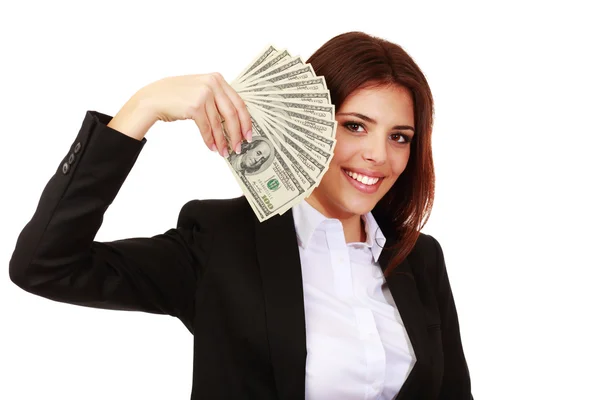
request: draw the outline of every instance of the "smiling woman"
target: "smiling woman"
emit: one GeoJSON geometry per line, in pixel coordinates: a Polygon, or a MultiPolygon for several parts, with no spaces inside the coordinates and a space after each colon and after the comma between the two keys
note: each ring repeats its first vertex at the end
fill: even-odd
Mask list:
{"type": "MultiPolygon", "coordinates": [[[[379,215],[378,220],[393,221],[399,239],[395,244],[395,255],[385,271],[386,277],[406,258],[413,248],[430,214],[434,198],[435,175],[432,156],[431,141],[434,108],[432,94],[424,74],[404,49],[394,43],[359,32],[350,32],[334,38],[327,42],[308,59],[317,74],[325,76],[331,95],[332,102],[336,105],[338,125],[336,156],[332,162],[340,169],[338,153],[350,157],[348,146],[354,142],[357,148],[367,146],[364,153],[354,152],[353,160],[345,159],[347,169],[359,168],[366,176],[387,169],[387,182],[372,192],[367,192],[372,196],[355,196],[348,201],[362,203],[364,207],[353,210],[359,215],[375,208],[374,213],[379,215]],[[350,141],[346,139],[351,129],[363,139],[350,141]]],[[[352,211],[347,202],[326,211],[343,218],[346,234],[355,239],[360,231],[356,216],[352,217],[352,211]]],[[[329,191],[330,201],[323,199],[324,204],[335,202],[335,191],[329,191]]],[[[324,176],[323,180],[334,180],[332,176],[324,176]]],[[[318,207],[319,202],[314,199],[313,204],[318,207]]]]}
{"type": "Polygon", "coordinates": [[[344,227],[347,240],[351,242],[366,240],[365,232],[360,225],[360,216],[370,212],[386,193],[391,189],[405,169],[410,157],[410,143],[413,137],[414,127],[413,107],[410,92],[401,86],[386,84],[378,87],[371,83],[368,87],[357,89],[344,101],[336,116],[338,123],[337,141],[334,158],[320,185],[307,200],[309,204],[330,218],[339,219],[344,227]]]}
{"type": "MultiPolygon", "coordinates": [[[[410,56],[398,45],[363,33],[349,32],[330,39],[307,60],[318,75],[324,75],[337,111],[336,147],[329,168],[312,194],[281,215],[259,222],[245,197],[220,200],[191,200],[181,208],[176,227],[152,237],[101,242],[94,239],[104,217],[147,140],[144,135],[156,120],[170,121],[194,118],[208,147],[217,150],[225,145],[219,115],[227,115],[226,124],[236,154],[231,165],[245,174],[257,173],[274,159],[275,150],[257,136],[250,144],[251,120],[243,101],[218,73],[164,78],[143,88],[128,101],[115,117],[89,110],[74,143],[45,188],[31,220],[21,231],[10,264],[11,281],[29,292],[59,301],[90,307],[168,314],[179,318],[194,335],[194,364],[191,399],[342,399],[347,400],[472,399],[470,377],[463,351],[458,319],[441,246],[434,237],[421,232],[433,203],[434,175],[431,146],[433,102],[427,80],[410,56]]],[[[267,187],[274,191],[283,183],[271,178],[267,187]]]]}

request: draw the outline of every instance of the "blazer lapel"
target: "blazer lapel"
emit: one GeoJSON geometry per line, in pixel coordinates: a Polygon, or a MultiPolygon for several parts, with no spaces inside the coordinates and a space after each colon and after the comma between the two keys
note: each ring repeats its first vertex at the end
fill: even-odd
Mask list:
{"type": "Polygon", "coordinates": [[[255,218],[255,225],[257,254],[263,285],[265,300],[267,331],[276,386],[279,399],[303,400],[305,396],[305,370],[307,353],[302,274],[299,253],[292,212],[289,210],[281,216],[275,216],[261,223],[255,218]]]}
{"type": "MultiPolygon", "coordinates": [[[[292,212],[289,210],[281,216],[275,216],[260,224],[255,217],[256,246],[265,299],[267,331],[277,392],[280,398],[292,400],[303,400],[305,396],[305,374],[307,351],[302,274],[299,253],[292,212]]],[[[413,399],[418,394],[429,357],[426,344],[428,332],[423,309],[408,257],[394,271],[386,281],[406,329],[417,360],[399,393],[397,400],[413,399]]],[[[391,245],[397,243],[397,236],[389,219],[373,210],[373,214],[387,239],[388,246],[384,247],[378,262],[383,272],[394,254],[391,245]]]]}
{"type": "MultiPolygon", "coordinates": [[[[408,335],[416,357],[416,361],[398,395],[395,400],[413,399],[419,397],[419,387],[422,381],[423,374],[427,369],[429,355],[426,342],[428,335],[423,305],[420,299],[417,286],[413,276],[411,263],[408,257],[395,268],[392,274],[386,281],[391,294],[397,307],[408,335]]],[[[397,243],[398,238],[390,219],[374,210],[373,214],[386,238],[388,245],[384,247],[379,258],[379,263],[383,273],[394,254],[392,246],[397,243]]]]}

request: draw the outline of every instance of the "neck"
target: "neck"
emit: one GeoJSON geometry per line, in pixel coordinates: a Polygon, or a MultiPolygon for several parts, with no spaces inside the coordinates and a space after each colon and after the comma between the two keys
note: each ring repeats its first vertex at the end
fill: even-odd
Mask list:
{"type": "Polygon", "coordinates": [[[314,195],[314,191],[310,196],[306,198],[307,203],[309,204],[323,215],[328,218],[338,219],[341,223],[343,228],[345,239],[347,243],[358,242],[366,242],[366,233],[364,224],[360,215],[342,211],[319,201],[314,195]]]}

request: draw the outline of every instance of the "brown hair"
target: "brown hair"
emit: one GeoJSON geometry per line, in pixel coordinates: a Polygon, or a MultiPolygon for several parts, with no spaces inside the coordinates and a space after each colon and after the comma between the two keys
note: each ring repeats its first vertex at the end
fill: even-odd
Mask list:
{"type": "Polygon", "coordinates": [[[410,56],[398,45],[383,39],[361,32],[348,32],[332,38],[317,50],[306,62],[311,64],[316,74],[325,78],[333,102],[338,110],[347,97],[356,90],[364,87],[395,84],[406,88],[411,92],[414,108],[415,134],[411,145],[409,158],[406,168],[390,190],[378,203],[373,211],[379,216],[377,222],[381,225],[387,224],[397,235],[394,245],[394,254],[384,273],[386,277],[404,260],[414,247],[422,228],[429,218],[434,199],[435,179],[431,143],[434,110],[432,94],[424,74],[410,56]]]}

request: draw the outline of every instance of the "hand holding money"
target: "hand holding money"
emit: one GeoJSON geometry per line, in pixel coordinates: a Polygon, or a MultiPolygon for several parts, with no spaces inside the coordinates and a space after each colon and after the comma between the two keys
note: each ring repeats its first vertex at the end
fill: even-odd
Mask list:
{"type": "Polygon", "coordinates": [[[316,76],[311,66],[290,55],[287,50],[280,51],[268,45],[240,74],[230,85],[219,73],[176,76],[161,79],[140,89],[108,125],[140,140],[155,121],[194,120],[207,147],[223,156],[258,219],[262,222],[278,214],[282,214],[311,193],[327,170],[333,154],[337,124],[334,107],[323,76],[316,76]],[[136,121],[141,119],[143,128],[127,129],[136,121]],[[137,118],[142,110],[143,118],[137,118]]]}
{"type": "Polygon", "coordinates": [[[251,116],[253,131],[252,143],[242,143],[241,154],[231,152],[226,161],[258,219],[262,222],[277,214],[282,214],[311,193],[327,170],[333,154],[337,124],[335,117],[335,107],[331,102],[324,78],[316,75],[312,67],[289,54],[287,50],[279,51],[273,46],[267,46],[240,74],[230,85],[245,102],[251,116]]]}
{"type": "Polygon", "coordinates": [[[186,75],[163,78],[144,87],[135,95],[136,101],[151,113],[154,119],[167,122],[178,120],[193,119],[198,127],[205,143],[211,150],[216,151],[224,156],[228,156],[228,145],[227,141],[231,141],[231,145],[234,150],[241,151],[242,140],[251,138],[251,119],[247,108],[240,96],[223,78],[218,72],[208,74],[186,75]],[[228,138],[224,136],[224,126],[227,130],[228,138]]]}

